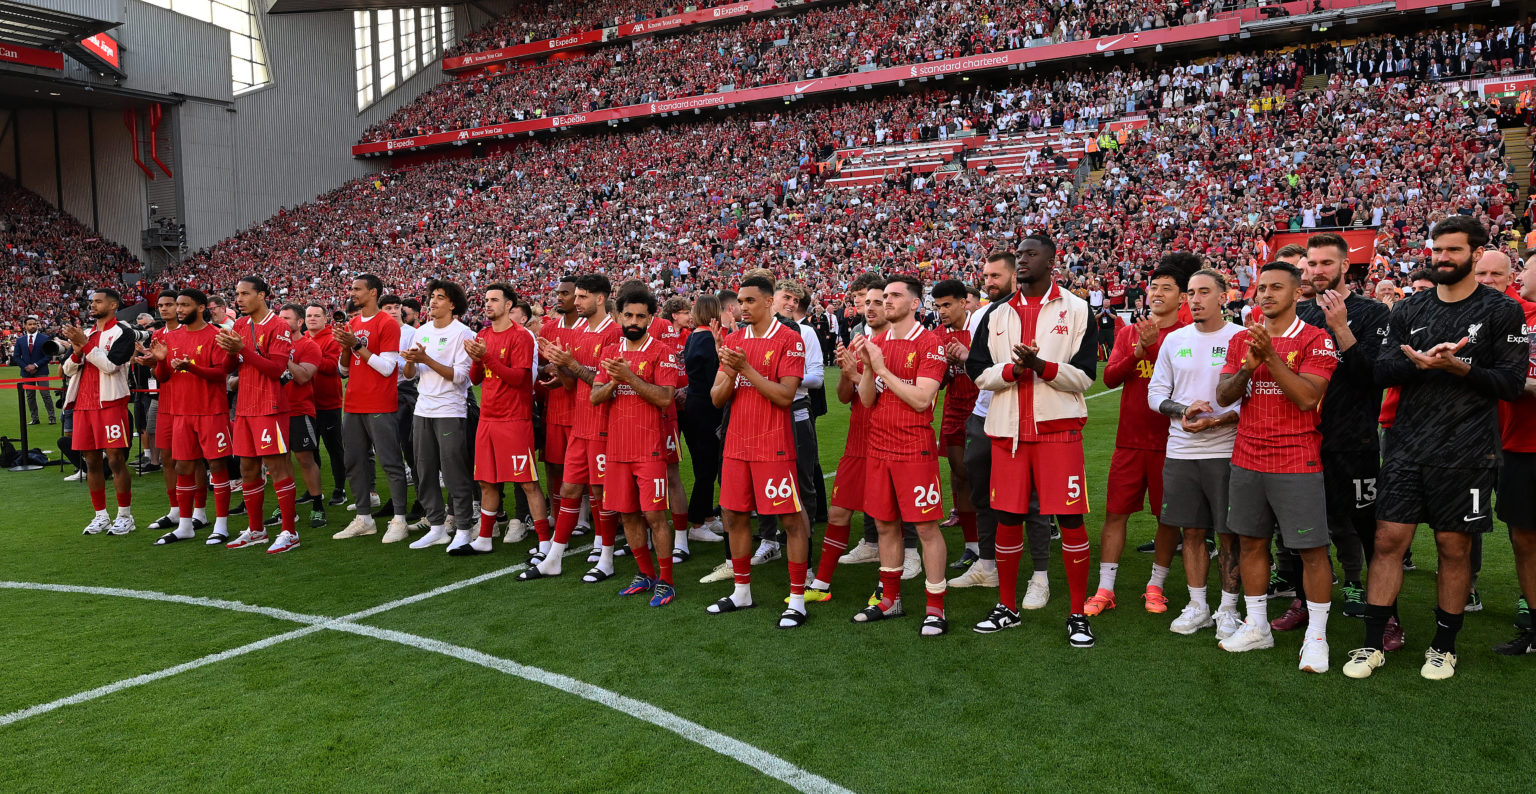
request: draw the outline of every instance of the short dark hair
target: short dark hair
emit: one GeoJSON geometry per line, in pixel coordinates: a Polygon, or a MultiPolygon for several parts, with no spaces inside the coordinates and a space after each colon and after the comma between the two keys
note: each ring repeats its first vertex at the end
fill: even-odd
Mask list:
{"type": "Polygon", "coordinates": [[[980,299],[981,293],[980,289],[972,285],[967,285],[966,290],[968,296],[980,299]]]}
{"type": "Polygon", "coordinates": [[[625,306],[637,303],[645,305],[648,315],[654,316],[657,312],[657,302],[653,294],[646,288],[640,286],[627,289],[619,294],[615,302],[621,312],[625,306]]]}
{"type": "Polygon", "coordinates": [[[157,296],[157,300],[168,298],[175,300],[179,295],[179,291],[167,289],[159,292],[157,296]]]}
{"type": "Polygon", "coordinates": [[[211,298],[201,291],[196,289],[189,288],[180,291],[178,296],[190,298],[196,304],[205,306],[209,305],[211,298]]]}
{"type": "MultiPolygon", "coordinates": [[[[207,296],[206,305],[213,306],[227,306],[227,300],[220,295],[216,294],[207,296]]],[[[194,290],[186,290],[189,291],[196,291],[194,290]]]]}
{"type": "Polygon", "coordinates": [[[466,295],[462,287],[455,282],[443,279],[434,279],[427,285],[427,293],[429,297],[435,291],[442,290],[453,306],[452,314],[456,316],[464,314],[468,307],[466,295]]]}
{"type": "Polygon", "coordinates": [[[589,273],[578,276],[575,280],[575,288],[593,294],[602,294],[606,296],[612,294],[612,286],[610,281],[605,275],[598,273],[589,273]]]}
{"type": "Polygon", "coordinates": [[[121,294],[117,291],[109,287],[101,287],[93,290],[93,294],[97,293],[105,295],[113,300],[121,308],[122,302],[121,294]]]}
{"type": "Polygon", "coordinates": [[[902,274],[892,276],[887,279],[886,286],[899,283],[907,287],[911,294],[920,300],[923,295],[923,282],[918,278],[914,276],[902,274]]]}
{"type": "Polygon", "coordinates": [[[1167,267],[1173,268],[1182,272],[1182,277],[1176,279],[1182,291],[1187,289],[1188,278],[1204,266],[1204,260],[1198,255],[1188,251],[1176,251],[1164,255],[1160,260],[1156,269],[1167,267]]]}
{"type": "Polygon", "coordinates": [[[263,278],[255,274],[251,274],[241,278],[237,283],[247,283],[251,285],[255,291],[261,293],[270,298],[272,294],[271,288],[263,278]]]}
{"type": "Polygon", "coordinates": [[[368,289],[375,291],[379,295],[383,295],[383,283],[379,277],[371,273],[364,273],[355,277],[353,281],[363,281],[368,289]]]}
{"type": "Polygon", "coordinates": [[[1015,253],[1011,251],[994,251],[987,256],[985,261],[989,263],[996,261],[1001,261],[1010,269],[1016,269],[1017,265],[1017,257],[1015,253]]]}
{"type": "Polygon", "coordinates": [[[1346,261],[1350,250],[1350,246],[1343,236],[1334,232],[1322,232],[1309,236],[1306,242],[1306,248],[1335,247],[1341,252],[1346,261]]]}
{"type": "Polygon", "coordinates": [[[279,312],[286,311],[293,311],[297,317],[303,318],[304,314],[304,309],[298,303],[285,303],[280,307],[279,312]]]}
{"type": "Polygon", "coordinates": [[[1292,256],[1305,256],[1306,252],[1306,248],[1292,242],[1281,247],[1276,253],[1276,258],[1282,258],[1292,256]]]}
{"type": "Polygon", "coordinates": [[[1034,241],[1047,248],[1054,254],[1057,248],[1053,238],[1047,233],[1042,231],[1029,234],[1022,239],[1025,241],[1034,241]]]}
{"type": "Polygon", "coordinates": [[[739,289],[743,290],[749,287],[757,288],[765,294],[770,296],[774,294],[775,290],[775,284],[772,279],[762,276],[748,276],[741,281],[739,289]]]}
{"type": "Polygon", "coordinates": [[[558,283],[571,283],[574,285],[577,280],[577,276],[573,274],[566,274],[561,276],[558,283]]]}
{"type": "Polygon", "coordinates": [[[683,296],[674,296],[669,298],[662,304],[660,310],[670,321],[671,316],[678,312],[691,311],[692,302],[687,298],[683,296]]]}
{"type": "Polygon", "coordinates": [[[1430,234],[1431,241],[1445,234],[1461,232],[1466,234],[1470,247],[1474,249],[1480,248],[1486,245],[1489,239],[1488,232],[1481,222],[1471,216],[1459,215],[1452,215],[1435,224],[1430,234]]]}
{"type": "Polygon", "coordinates": [[[884,278],[880,273],[871,271],[866,271],[855,277],[848,288],[848,292],[862,292],[872,287],[878,286],[883,289],[884,283],[884,278]]]}
{"type": "Polygon", "coordinates": [[[945,279],[936,283],[932,290],[932,296],[935,300],[952,297],[964,301],[968,292],[966,285],[961,281],[954,279],[945,279]]]}
{"type": "Polygon", "coordinates": [[[312,302],[305,305],[306,313],[308,308],[316,308],[322,311],[322,313],[327,312],[327,307],[319,303],[315,302],[312,302]]]}
{"type": "Polygon", "coordinates": [[[1433,276],[1432,271],[1424,267],[1413,269],[1408,275],[1408,281],[1411,285],[1412,281],[1427,280],[1433,281],[1433,276]]]}
{"type": "Polygon", "coordinates": [[[1276,261],[1264,265],[1260,270],[1260,274],[1277,271],[1284,272],[1291,276],[1299,285],[1302,280],[1302,273],[1300,269],[1294,265],[1283,261],[1276,261]]]}
{"type": "Polygon", "coordinates": [[[413,310],[418,312],[421,310],[422,304],[419,299],[412,297],[402,299],[402,305],[413,310]]]}
{"type": "Polygon", "coordinates": [[[503,282],[495,282],[486,287],[486,292],[495,291],[499,291],[503,294],[503,298],[509,302],[515,304],[518,300],[518,296],[514,289],[510,284],[503,282]]]}
{"type": "Polygon", "coordinates": [[[722,289],[717,292],[715,297],[722,305],[728,302],[738,300],[738,295],[736,291],[728,289],[722,289]]]}
{"type": "Polygon", "coordinates": [[[391,293],[383,295],[379,299],[377,304],[381,307],[392,305],[398,305],[402,304],[401,298],[395,294],[391,293]]]}

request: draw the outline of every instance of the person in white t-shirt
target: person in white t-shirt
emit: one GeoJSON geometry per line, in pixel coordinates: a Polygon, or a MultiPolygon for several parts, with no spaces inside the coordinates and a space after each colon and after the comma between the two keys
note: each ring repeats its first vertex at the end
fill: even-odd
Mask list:
{"type": "Polygon", "coordinates": [[[465,291],[457,283],[436,279],[429,284],[428,323],[414,330],[413,342],[402,350],[404,378],[419,378],[413,418],[414,456],[418,495],[428,526],[428,534],[409,545],[413,550],[448,544],[452,536],[446,524],[447,513],[439,480],[448,487],[456,529],[466,535],[475,528],[479,513],[472,507],[479,488],[473,477],[469,444],[474,432],[468,425],[467,410],[472,362],[464,343],[475,338],[475,333],[457,319],[468,309],[465,291]]]}
{"type": "MultiPolygon", "coordinates": [[[[1230,465],[1241,402],[1223,409],[1215,409],[1217,388],[1230,339],[1242,328],[1226,321],[1220,312],[1228,281],[1216,271],[1206,267],[1189,278],[1188,303],[1194,323],[1170,333],[1162,343],[1148,388],[1148,406],[1171,419],[1164,469],[1162,522],[1183,529],[1183,557],[1191,601],[1171,625],[1172,632],[1188,635],[1215,624],[1218,638],[1230,636],[1243,623],[1236,610],[1239,597],[1235,537],[1225,526],[1230,465]],[[1217,534],[1223,598],[1214,616],[1208,605],[1205,584],[1210,566],[1204,537],[1209,529],[1217,534]]],[[[1171,542],[1159,535],[1159,542],[1171,542]]]]}

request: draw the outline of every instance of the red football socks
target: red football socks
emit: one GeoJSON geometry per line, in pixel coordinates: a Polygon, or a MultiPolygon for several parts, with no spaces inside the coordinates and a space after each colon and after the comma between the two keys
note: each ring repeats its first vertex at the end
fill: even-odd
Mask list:
{"type": "Polygon", "coordinates": [[[263,514],[262,510],[265,490],[265,482],[259,480],[254,483],[243,483],[242,489],[243,493],[244,505],[247,511],[248,527],[253,531],[262,531],[263,514]]]}
{"type": "Polygon", "coordinates": [[[231,495],[231,486],[226,473],[215,473],[212,483],[215,501],[215,518],[227,518],[229,514],[231,495]]]}
{"type": "Polygon", "coordinates": [[[295,533],[296,499],[296,486],[293,478],[289,477],[277,482],[273,488],[278,500],[282,531],[291,533],[295,533]]]}
{"type": "Polygon", "coordinates": [[[731,561],[734,577],[735,584],[739,585],[750,584],[751,578],[751,557],[746,557],[732,558],[731,561]]]}
{"type": "Polygon", "coordinates": [[[1084,612],[1090,566],[1089,542],[1085,526],[1067,527],[1061,527],[1061,548],[1070,597],[1070,614],[1080,614],[1084,612]]]}
{"type": "Polygon", "coordinates": [[[881,599],[878,606],[883,611],[889,611],[900,597],[902,567],[893,568],[881,567],[879,571],[879,577],[881,588],[881,599]]]}
{"type": "Polygon", "coordinates": [[[977,514],[973,511],[957,511],[957,516],[962,529],[963,537],[965,543],[979,543],[979,538],[977,527],[977,514]]]}
{"type": "Polygon", "coordinates": [[[548,518],[534,520],[534,529],[540,543],[548,543],[551,539],[551,526],[548,518]]]}
{"type": "Polygon", "coordinates": [[[791,595],[803,595],[806,587],[806,576],[808,568],[808,562],[799,562],[789,561],[788,565],[790,588],[791,595]]]}
{"type": "Polygon", "coordinates": [[[497,511],[487,511],[482,509],[480,513],[479,529],[478,534],[479,537],[490,538],[494,537],[494,531],[497,515],[497,511]]]}
{"type": "Polygon", "coordinates": [[[838,563],[838,558],[846,550],[851,528],[847,525],[830,524],[826,527],[815,579],[830,585],[838,563]]]}
{"type": "Polygon", "coordinates": [[[574,506],[561,503],[557,517],[557,521],[554,532],[553,541],[558,544],[567,545],[579,518],[580,513],[579,500],[574,506]]]}
{"type": "Polygon", "coordinates": [[[90,489],[90,496],[93,509],[97,512],[105,511],[106,507],[105,488],[94,488],[90,489]]]}
{"type": "Polygon", "coordinates": [[[176,486],[177,505],[180,511],[180,516],[188,519],[192,518],[193,504],[197,488],[192,474],[177,475],[176,486]]]}

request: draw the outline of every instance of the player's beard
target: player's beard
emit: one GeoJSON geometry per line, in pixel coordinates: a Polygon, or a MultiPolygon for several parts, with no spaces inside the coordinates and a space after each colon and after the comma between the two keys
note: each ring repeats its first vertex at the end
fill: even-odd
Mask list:
{"type": "Polygon", "coordinates": [[[1449,285],[1459,283],[1471,274],[1473,267],[1470,255],[1467,261],[1454,263],[1455,267],[1452,271],[1446,272],[1441,269],[1444,265],[1436,264],[1431,267],[1429,275],[1431,281],[1438,285],[1449,285]]]}
{"type": "Polygon", "coordinates": [[[637,342],[643,339],[647,333],[647,329],[642,326],[629,326],[627,325],[622,327],[622,335],[628,340],[632,342],[637,342]]]}

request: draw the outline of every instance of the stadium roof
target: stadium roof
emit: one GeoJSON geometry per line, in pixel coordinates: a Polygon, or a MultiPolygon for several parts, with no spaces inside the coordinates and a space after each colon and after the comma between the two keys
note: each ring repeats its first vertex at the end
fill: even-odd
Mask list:
{"type": "Polygon", "coordinates": [[[46,9],[9,0],[0,0],[0,41],[54,51],[115,27],[118,23],[61,11],[46,9]]]}
{"type": "Polygon", "coordinates": [[[270,14],[327,12],[328,11],[403,8],[414,8],[441,4],[420,0],[261,0],[266,10],[270,14]]]}

